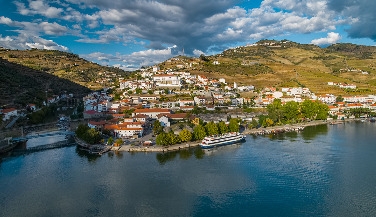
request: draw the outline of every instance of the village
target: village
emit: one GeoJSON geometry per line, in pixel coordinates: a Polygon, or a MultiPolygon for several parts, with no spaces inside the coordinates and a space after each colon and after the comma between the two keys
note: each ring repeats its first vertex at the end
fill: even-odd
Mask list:
{"type": "MultiPolygon", "coordinates": [[[[301,87],[286,87],[280,88],[268,87],[256,88],[252,85],[246,86],[240,86],[235,82],[230,84],[223,78],[209,78],[202,75],[193,75],[189,72],[169,70],[162,70],[157,66],[139,70],[133,79],[118,77],[112,73],[101,72],[101,79],[96,82],[110,81],[109,86],[99,91],[95,91],[82,98],[83,112],[82,118],[86,121],[90,128],[110,131],[115,138],[130,139],[136,139],[150,134],[153,122],[157,119],[167,132],[172,125],[181,122],[189,122],[197,124],[199,120],[206,122],[212,121],[216,123],[220,121],[228,122],[229,118],[237,118],[244,122],[258,120],[259,112],[250,112],[249,108],[261,111],[278,98],[284,104],[291,101],[301,103],[305,100],[320,101],[329,107],[328,120],[355,118],[345,112],[351,109],[366,109],[370,111],[376,111],[376,95],[358,96],[337,96],[332,94],[316,95],[307,88],[301,87]],[[242,98],[241,95],[248,95],[242,98]]],[[[41,110],[34,104],[28,104],[25,109],[8,108],[0,110],[2,121],[7,123],[8,127],[26,113],[41,110]]],[[[42,106],[49,106],[62,100],[73,98],[73,94],[64,93],[47,98],[42,106]]],[[[328,81],[327,85],[345,88],[356,89],[356,85],[336,83],[328,81]]]]}
{"type": "MultiPolygon", "coordinates": [[[[307,88],[297,87],[287,87],[278,89],[269,86],[256,91],[254,86],[238,86],[237,83],[229,84],[222,78],[210,78],[200,75],[192,75],[187,72],[177,72],[170,70],[163,71],[156,66],[141,71],[134,80],[119,78],[119,86],[116,91],[119,95],[107,94],[106,90],[99,92],[94,92],[83,98],[84,106],[84,117],[88,122],[90,128],[110,130],[116,138],[137,139],[151,132],[152,121],[157,120],[168,132],[172,124],[187,121],[197,124],[199,119],[204,121],[217,123],[221,121],[227,122],[229,118],[238,118],[245,122],[259,119],[256,112],[244,112],[248,108],[263,109],[277,99],[281,100],[282,104],[292,101],[300,103],[307,99],[314,101],[320,101],[329,106],[328,120],[355,118],[345,112],[348,110],[362,108],[376,111],[376,95],[358,96],[336,96],[332,94],[316,95],[307,88]],[[240,97],[240,93],[250,93],[250,97],[240,97]],[[111,116],[111,120],[104,120],[106,116],[111,116]],[[197,109],[201,112],[193,112],[197,109]],[[94,121],[100,119],[102,121],[94,121]]],[[[328,85],[337,85],[341,88],[356,88],[356,85],[345,85],[328,82],[328,85]]],[[[182,129],[174,129],[175,134],[182,129]]]]}

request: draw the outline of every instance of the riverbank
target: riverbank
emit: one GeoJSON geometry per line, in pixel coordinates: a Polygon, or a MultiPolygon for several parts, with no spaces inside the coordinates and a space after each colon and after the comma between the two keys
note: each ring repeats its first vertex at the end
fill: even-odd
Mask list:
{"type": "MultiPolygon", "coordinates": [[[[333,125],[342,124],[346,122],[359,121],[362,119],[347,119],[345,120],[340,120],[322,121],[324,120],[313,121],[295,124],[291,124],[280,126],[276,126],[263,128],[253,129],[245,129],[242,133],[246,135],[259,135],[276,134],[288,132],[294,132],[292,131],[298,132],[303,130],[307,127],[311,126],[326,125],[333,125]]],[[[199,146],[201,141],[190,142],[186,143],[173,145],[168,147],[156,146],[157,145],[151,146],[123,145],[119,147],[113,147],[112,150],[115,151],[139,152],[167,152],[176,151],[193,147],[199,146]]]]}
{"type": "Polygon", "coordinates": [[[118,151],[137,152],[167,152],[176,151],[193,147],[199,146],[199,145],[201,141],[195,141],[193,142],[189,142],[180,144],[176,144],[171,146],[166,147],[160,146],[155,146],[157,145],[151,146],[141,146],[129,145],[125,145],[118,147],[113,147],[112,150],[114,151],[118,151]]]}

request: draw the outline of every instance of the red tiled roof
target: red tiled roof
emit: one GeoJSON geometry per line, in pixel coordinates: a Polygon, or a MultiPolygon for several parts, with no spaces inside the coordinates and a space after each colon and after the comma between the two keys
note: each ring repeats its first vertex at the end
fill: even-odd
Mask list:
{"type": "Polygon", "coordinates": [[[168,109],[152,108],[154,109],[137,109],[133,112],[136,113],[153,113],[157,112],[164,113],[162,112],[166,113],[170,113],[170,110],[168,109]]]}
{"type": "Polygon", "coordinates": [[[89,124],[94,125],[104,125],[107,123],[104,121],[89,121],[89,124]]]}
{"type": "Polygon", "coordinates": [[[94,110],[87,110],[89,111],[85,111],[84,113],[92,115],[93,114],[99,113],[94,110]]]}
{"type": "Polygon", "coordinates": [[[7,113],[12,112],[18,110],[14,108],[7,108],[9,109],[4,109],[3,108],[2,113],[7,113]]]}

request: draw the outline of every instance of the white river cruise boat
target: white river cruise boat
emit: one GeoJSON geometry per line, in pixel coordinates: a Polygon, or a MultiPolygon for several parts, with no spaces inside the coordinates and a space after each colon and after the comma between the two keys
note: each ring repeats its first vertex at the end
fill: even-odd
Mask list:
{"type": "Polygon", "coordinates": [[[245,140],[245,136],[243,134],[236,132],[230,132],[232,133],[228,133],[216,136],[211,136],[205,137],[202,141],[200,145],[203,149],[207,149],[215,147],[227,145],[232,144],[239,142],[241,142],[245,140]]]}

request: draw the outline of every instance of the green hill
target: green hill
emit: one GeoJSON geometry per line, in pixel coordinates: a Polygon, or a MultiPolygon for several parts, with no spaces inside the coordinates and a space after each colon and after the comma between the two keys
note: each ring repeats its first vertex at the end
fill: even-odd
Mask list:
{"type": "Polygon", "coordinates": [[[101,89],[105,84],[98,82],[99,81],[105,81],[103,73],[109,73],[127,75],[129,73],[117,68],[102,66],[84,59],[75,54],[54,50],[40,50],[36,49],[26,50],[11,50],[2,48],[4,49],[0,49],[0,57],[11,62],[19,64],[32,69],[54,75],[60,78],[66,79],[91,89],[101,89]]]}
{"type": "Polygon", "coordinates": [[[178,57],[160,64],[161,69],[166,69],[170,68],[175,69],[181,68],[194,74],[202,74],[214,78],[225,78],[227,83],[237,82],[239,84],[253,85],[257,88],[261,88],[269,86],[282,87],[298,87],[296,86],[308,87],[312,91],[318,94],[328,93],[345,95],[376,94],[376,47],[350,44],[337,44],[324,48],[313,45],[301,44],[285,40],[281,41],[269,40],[258,41],[257,45],[239,47],[226,50],[220,54],[211,56],[202,56],[199,58],[178,57]],[[329,81],[341,83],[355,84],[358,88],[354,91],[341,89],[337,87],[326,85],[329,81]],[[212,64],[216,61],[220,64],[212,64]]]}
{"type": "Polygon", "coordinates": [[[46,99],[46,94],[48,98],[53,95],[59,95],[63,93],[72,94],[77,97],[81,97],[85,94],[89,93],[90,89],[88,88],[68,80],[51,74],[26,67],[22,65],[10,62],[1,58],[0,59],[0,106],[8,106],[23,107],[29,103],[33,103],[39,105],[46,99]]]}

